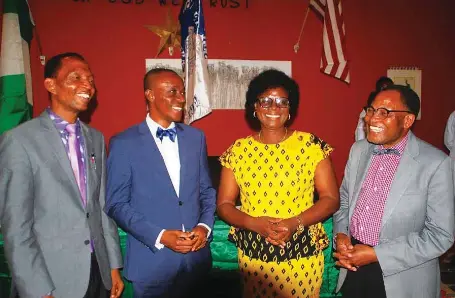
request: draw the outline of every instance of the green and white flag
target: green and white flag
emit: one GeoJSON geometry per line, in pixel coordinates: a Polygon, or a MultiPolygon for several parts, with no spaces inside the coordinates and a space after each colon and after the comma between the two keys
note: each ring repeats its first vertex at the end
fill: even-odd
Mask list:
{"type": "Polygon", "coordinates": [[[3,0],[3,13],[2,36],[0,66],[0,134],[32,118],[32,92],[29,48],[33,35],[33,28],[34,24],[27,1],[25,0],[3,0]]]}

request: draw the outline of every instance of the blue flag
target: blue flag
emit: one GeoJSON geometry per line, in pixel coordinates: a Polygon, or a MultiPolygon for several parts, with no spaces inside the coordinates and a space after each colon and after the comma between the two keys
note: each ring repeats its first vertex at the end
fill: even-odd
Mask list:
{"type": "Polygon", "coordinates": [[[194,121],[203,117],[211,112],[209,96],[209,82],[205,24],[201,0],[185,0],[182,6],[179,18],[181,26],[182,42],[182,66],[185,77],[186,100],[185,123],[189,124],[194,121]]]}

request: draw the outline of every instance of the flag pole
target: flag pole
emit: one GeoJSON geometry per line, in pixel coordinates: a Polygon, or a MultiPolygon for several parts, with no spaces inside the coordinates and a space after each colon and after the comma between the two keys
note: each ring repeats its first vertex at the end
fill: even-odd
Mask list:
{"type": "Polygon", "coordinates": [[[39,35],[36,24],[32,15],[30,5],[28,1],[29,0],[26,0],[27,5],[29,9],[30,19],[33,25],[33,31],[35,38],[38,50],[39,57],[41,65],[45,66],[45,57],[43,53],[42,47],[39,35]]]}
{"type": "Polygon", "coordinates": [[[310,6],[309,4],[306,10],[305,15],[301,28],[299,36],[297,41],[293,48],[294,48],[294,52],[297,53],[300,47],[300,41],[303,34],[304,28],[306,23],[310,8],[310,6]]]}

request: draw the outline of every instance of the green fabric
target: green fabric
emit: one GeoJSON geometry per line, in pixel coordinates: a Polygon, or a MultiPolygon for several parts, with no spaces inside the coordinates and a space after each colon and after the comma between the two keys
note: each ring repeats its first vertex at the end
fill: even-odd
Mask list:
{"type": "Polygon", "coordinates": [[[28,103],[26,91],[25,87],[26,83],[24,73],[19,75],[11,75],[0,77],[0,134],[32,118],[32,106],[28,103]]]}
{"type": "MultiPolygon", "coordinates": [[[[213,240],[210,245],[213,261],[213,267],[222,270],[238,270],[237,255],[237,250],[234,244],[228,241],[227,237],[229,230],[229,226],[221,220],[217,218],[215,222],[213,233],[213,240]]],[[[325,264],[322,287],[321,289],[320,296],[325,298],[334,297],[342,297],[334,293],[338,276],[338,271],[335,267],[334,261],[332,257],[332,241],[330,241],[330,246],[324,250],[325,264]]],[[[9,277],[7,265],[3,253],[3,242],[2,236],[0,233],[0,289],[9,289],[10,278],[9,277]]],[[[133,296],[132,285],[125,280],[125,289],[122,298],[132,298],[133,296]]],[[[127,236],[126,233],[119,229],[120,243],[123,255],[125,252],[127,236]]],[[[332,239],[332,219],[330,218],[323,223],[325,229],[328,235],[329,239],[332,239]]],[[[0,297],[7,297],[7,290],[0,290],[0,297]]]]}
{"type": "Polygon", "coordinates": [[[20,33],[23,40],[25,40],[29,44],[33,37],[33,28],[34,26],[30,17],[29,7],[26,0],[4,0],[3,13],[13,13],[18,14],[19,22],[20,33]]]}
{"type": "Polygon", "coordinates": [[[224,270],[238,270],[237,249],[234,244],[227,240],[228,234],[231,227],[221,220],[216,218],[214,227],[213,232],[213,239],[210,244],[211,252],[212,252],[213,266],[214,268],[218,268],[224,270]]]}
{"type": "Polygon", "coordinates": [[[3,252],[3,238],[1,233],[0,235],[0,278],[2,278],[9,277],[9,273],[7,264],[6,259],[3,252]]]}
{"type": "MultiPolygon", "coordinates": [[[[29,50],[26,45],[30,46],[30,43],[33,37],[33,25],[28,5],[26,0],[4,0],[3,11],[3,17],[0,71],[2,75],[0,79],[0,134],[32,118],[32,108],[30,104],[32,99],[27,100],[27,90],[26,77],[31,79],[29,59],[30,60],[29,50]]],[[[32,82],[28,82],[30,89],[32,82]]],[[[31,88],[28,95],[31,96],[31,88]]]]}
{"type": "Polygon", "coordinates": [[[9,297],[10,285],[10,280],[11,280],[5,256],[4,257],[3,246],[3,238],[1,232],[0,235],[0,297],[9,297]]]}
{"type": "MultiPolygon", "coordinates": [[[[126,247],[127,235],[124,231],[119,228],[120,244],[123,257],[124,256],[126,251],[126,247]]],[[[125,288],[122,295],[123,298],[132,298],[133,296],[133,291],[131,283],[124,279],[125,288]]]]}
{"type": "Polygon", "coordinates": [[[16,0],[4,0],[3,7],[3,13],[16,13],[16,15],[18,11],[17,6],[16,0]]]}
{"type": "Polygon", "coordinates": [[[341,294],[336,294],[335,292],[338,279],[339,271],[335,266],[335,262],[332,255],[333,251],[332,241],[333,237],[333,221],[331,217],[322,223],[327,234],[329,240],[329,246],[323,251],[325,260],[324,265],[323,281],[320,293],[320,297],[341,297],[341,294]]]}

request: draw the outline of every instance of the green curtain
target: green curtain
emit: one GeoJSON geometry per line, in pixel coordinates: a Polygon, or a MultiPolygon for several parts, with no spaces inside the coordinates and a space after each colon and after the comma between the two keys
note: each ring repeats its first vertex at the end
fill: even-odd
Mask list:
{"type": "Polygon", "coordinates": [[[323,281],[320,294],[320,297],[341,297],[341,294],[336,294],[335,292],[338,279],[339,271],[335,266],[335,261],[332,256],[333,252],[332,242],[333,236],[333,223],[332,218],[328,218],[323,224],[325,230],[328,236],[329,240],[329,247],[324,250],[324,259],[325,257],[324,268],[323,281]]]}
{"type": "Polygon", "coordinates": [[[5,256],[4,257],[3,242],[3,237],[1,233],[0,234],[0,297],[9,297],[10,283],[10,276],[5,256]]]}

